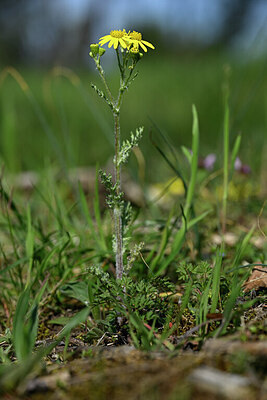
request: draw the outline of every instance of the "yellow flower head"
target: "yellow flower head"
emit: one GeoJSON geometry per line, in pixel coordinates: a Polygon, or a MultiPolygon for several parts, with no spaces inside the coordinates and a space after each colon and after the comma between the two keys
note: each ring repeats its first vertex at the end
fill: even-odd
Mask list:
{"type": "Polygon", "coordinates": [[[108,46],[109,48],[113,46],[114,46],[114,49],[117,49],[119,44],[122,48],[126,48],[128,44],[127,37],[128,39],[125,29],[121,30],[112,30],[109,35],[106,35],[100,38],[99,40],[99,44],[102,46],[107,43],[109,42],[108,46]]]}
{"type": "Polygon", "coordinates": [[[151,48],[154,49],[156,48],[150,43],[144,40],[142,40],[142,34],[138,32],[134,31],[133,32],[129,32],[127,35],[129,39],[129,41],[134,47],[138,49],[139,47],[140,46],[146,53],[147,51],[146,45],[147,46],[151,48]]]}

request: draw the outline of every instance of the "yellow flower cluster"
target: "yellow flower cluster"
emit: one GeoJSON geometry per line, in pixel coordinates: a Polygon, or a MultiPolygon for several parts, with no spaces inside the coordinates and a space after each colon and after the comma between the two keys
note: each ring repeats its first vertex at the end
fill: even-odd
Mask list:
{"type": "Polygon", "coordinates": [[[139,51],[139,45],[146,53],[149,46],[152,50],[156,48],[150,43],[142,39],[142,34],[138,32],[134,31],[130,31],[127,33],[125,29],[122,30],[112,30],[109,35],[106,35],[100,38],[99,43],[102,46],[107,43],[109,48],[113,46],[115,50],[120,46],[125,49],[131,50],[134,53],[139,51]]]}

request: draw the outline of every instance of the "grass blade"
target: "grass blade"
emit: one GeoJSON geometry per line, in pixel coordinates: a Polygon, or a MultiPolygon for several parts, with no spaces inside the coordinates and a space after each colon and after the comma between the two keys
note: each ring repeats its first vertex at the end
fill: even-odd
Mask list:
{"type": "Polygon", "coordinates": [[[99,177],[98,171],[98,167],[97,165],[96,170],[95,186],[94,203],[94,211],[97,225],[100,239],[101,245],[101,247],[105,250],[107,250],[107,247],[104,234],[103,231],[103,224],[102,222],[100,208],[99,192],[98,175],[99,177]]]}
{"type": "Polygon", "coordinates": [[[208,312],[208,305],[210,292],[211,278],[210,278],[206,285],[205,289],[202,294],[201,297],[198,314],[197,317],[197,325],[201,325],[202,327],[202,323],[206,321],[206,316],[208,312]]]}
{"type": "Polygon", "coordinates": [[[178,325],[181,319],[183,313],[188,306],[189,301],[192,290],[193,283],[192,280],[189,280],[189,281],[186,285],[185,291],[183,296],[182,301],[180,308],[179,313],[177,317],[177,325],[178,325]]]}
{"type": "MultiPolygon", "coordinates": [[[[37,350],[33,355],[31,354],[25,359],[17,364],[12,364],[5,366],[0,366],[0,393],[4,391],[14,389],[19,383],[23,381],[26,377],[33,369],[42,359],[44,357],[48,355],[64,337],[69,335],[72,330],[77,326],[82,323],[87,319],[90,310],[87,306],[74,316],[59,333],[57,338],[54,342],[47,346],[44,346],[37,350]]],[[[26,300],[26,294],[25,297],[26,300]]]]}
{"type": "Polygon", "coordinates": [[[228,95],[225,102],[224,124],[224,128],[223,139],[224,146],[223,171],[223,192],[222,213],[222,227],[223,233],[225,233],[226,225],[227,202],[228,196],[229,173],[229,114],[228,95]]]}
{"type": "Polygon", "coordinates": [[[211,303],[211,308],[210,313],[215,313],[217,306],[219,298],[220,288],[220,278],[222,262],[222,255],[223,251],[222,246],[221,247],[217,249],[215,263],[213,270],[212,284],[211,303]]]}
{"type": "Polygon", "coordinates": [[[237,299],[240,294],[241,289],[244,281],[249,277],[250,271],[248,271],[241,279],[238,275],[239,268],[237,267],[241,261],[250,239],[253,233],[255,228],[253,226],[245,236],[237,250],[235,258],[229,270],[235,270],[233,275],[231,288],[229,297],[225,305],[223,319],[222,323],[220,327],[216,333],[215,338],[222,334],[224,334],[228,325],[231,320],[233,314],[233,310],[237,299]]]}
{"type": "Polygon", "coordinates": [[[191,173],[186,200],[185,206],[184,208],[185,216],[187,217],[190,209],[192,205],[195,189],[196,180],[198,167],[198,163],[199,141],[199,127],[197,111],[195,106],[193,104],[192,108],[193,116],[192,140],[192,154],[191,169],[191,173]]]}
{"type": "Polygon", "coordinates": [[[33,263],[34,245],[34,235],[32,227],[31,218],[31,213],[29,205],[27,208],[27,231],[25,247],[26,247],[26,255],[29,261],[27,278],[27,282],[26,286],[30,285],[32,267],[33,263]]]}
{"type": "MultiPolygon", "coordinates": [[[[193,111],[192,146],[193,153],[192,157],[191,166],[191,175],[186,198],[185,206],[184,208],[182,225],[180,229],[177,233],[173,241],[171,253],[163,263],[157,273],[158,276],[163,272],[174,259],[180,251],[183,244],[188,224],[189,224],[188,220],[189,212],[193,202],[197,174],[198,164],[199,138],[199,132],[198,117],[196,109],[193,104],[192,112],[193,111]]],[[[193,225],[191,223],[190,227],[193,225]]]]}
{"type": "Polygon", "coordinates": [[[160,263],[167,245],[170,232],[170,226],[171,220],[173,216],[174,211],[174,207],[173,207],[170,213],[162,234],[158,252],[156,256],[154,258],[150,266],[152,274],[155,269],[158,263],[160,263]]]}
{"type": "Polygon", "coordinates": [[[29,315],[27,316],[28,312],[30,296],[30,292],[27,287],[22,293],[19,298],[16,309],[14,318],[13,327],[13,334],[12,334],[16,355],[19,361],[24,361],[31,353],[33,349],[37,335],[38,321],[37,303],[34,305],[30,311],[29,315]]]}
{"type": "MultiPolygon", "coordinates": [[[[94,239],[96,245],[98,246],[99,244],[102,245],[102,240],[100,240],[98,235],[97,234],[93,221],[93,220],[90,213],[87,202],[84,192],[80,183],[79,184],[79,189],[80,201],[82,209],[82,211],[86,219],[87,224],[94,239]]],[[[101,246],[101,250],[106,250],[106,248],[102,248],[101,246]]]]}
{"type": "Polygon", "coordinates": [[[238,247],[234,260],[230,267],[230,270],[235,270],[241,262],[242,259],[245,251],[255,229],[255,227],[253,226],[248,233],[247,233],[238,247]]]}
{"type": "Polygon", "coordinates": [[[241,142],[241,134],[239,134],[236,139],[234,144],[231,156],[230,170],[229,177],[229,181],[230,179],[231,181],[234,170],[234,167],[235,161],[237,157],[237,153],[238,154],[241,142]]]}

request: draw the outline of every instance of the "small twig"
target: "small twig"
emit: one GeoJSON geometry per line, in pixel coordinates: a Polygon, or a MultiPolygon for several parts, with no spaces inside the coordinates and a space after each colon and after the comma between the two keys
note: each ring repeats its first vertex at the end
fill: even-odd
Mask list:
{"type": "Polygon", "coordinates": [[[183,342],[183,340],[189,337],[194,333],[200,329],[201,328],[207,325],[212,322],[222,321],[222,317],[219,318],[211,319],[210,319],[194,327],[189,330],[184,334],[178,338],[178,342],[176,344],[178,345],[183,342]]]}
{"type": "Polygon", "coordinates": [[[107,334],[107,332],[105,332],[98,341],[97,340],[96,346],[100,346],[99,345],[105,337],[107,334]]]}
{"type": "Polygon", "coordinates": [[[148,269],[150,269],[149,265],[147,264],[141,252],[139,252],[139,254],[142,260],[148,269]]]}

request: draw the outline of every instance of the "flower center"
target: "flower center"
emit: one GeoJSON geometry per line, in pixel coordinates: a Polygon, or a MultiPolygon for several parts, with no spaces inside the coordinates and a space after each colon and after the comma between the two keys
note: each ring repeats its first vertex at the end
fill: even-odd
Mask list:
{"type": "Polygon", "coordinates": [[[130,33],[130,38],[135,40],[140,41],[142,40],[142,34],[138,32],[134,31],[130,33]]]}
{"type": "Polygon", "coordinates": [[[125,35],[125,31],[123,30],[124,31],[118,30],[112,30],[110,33],[111,36],[117,38],[121,38],[125,35]]]}

